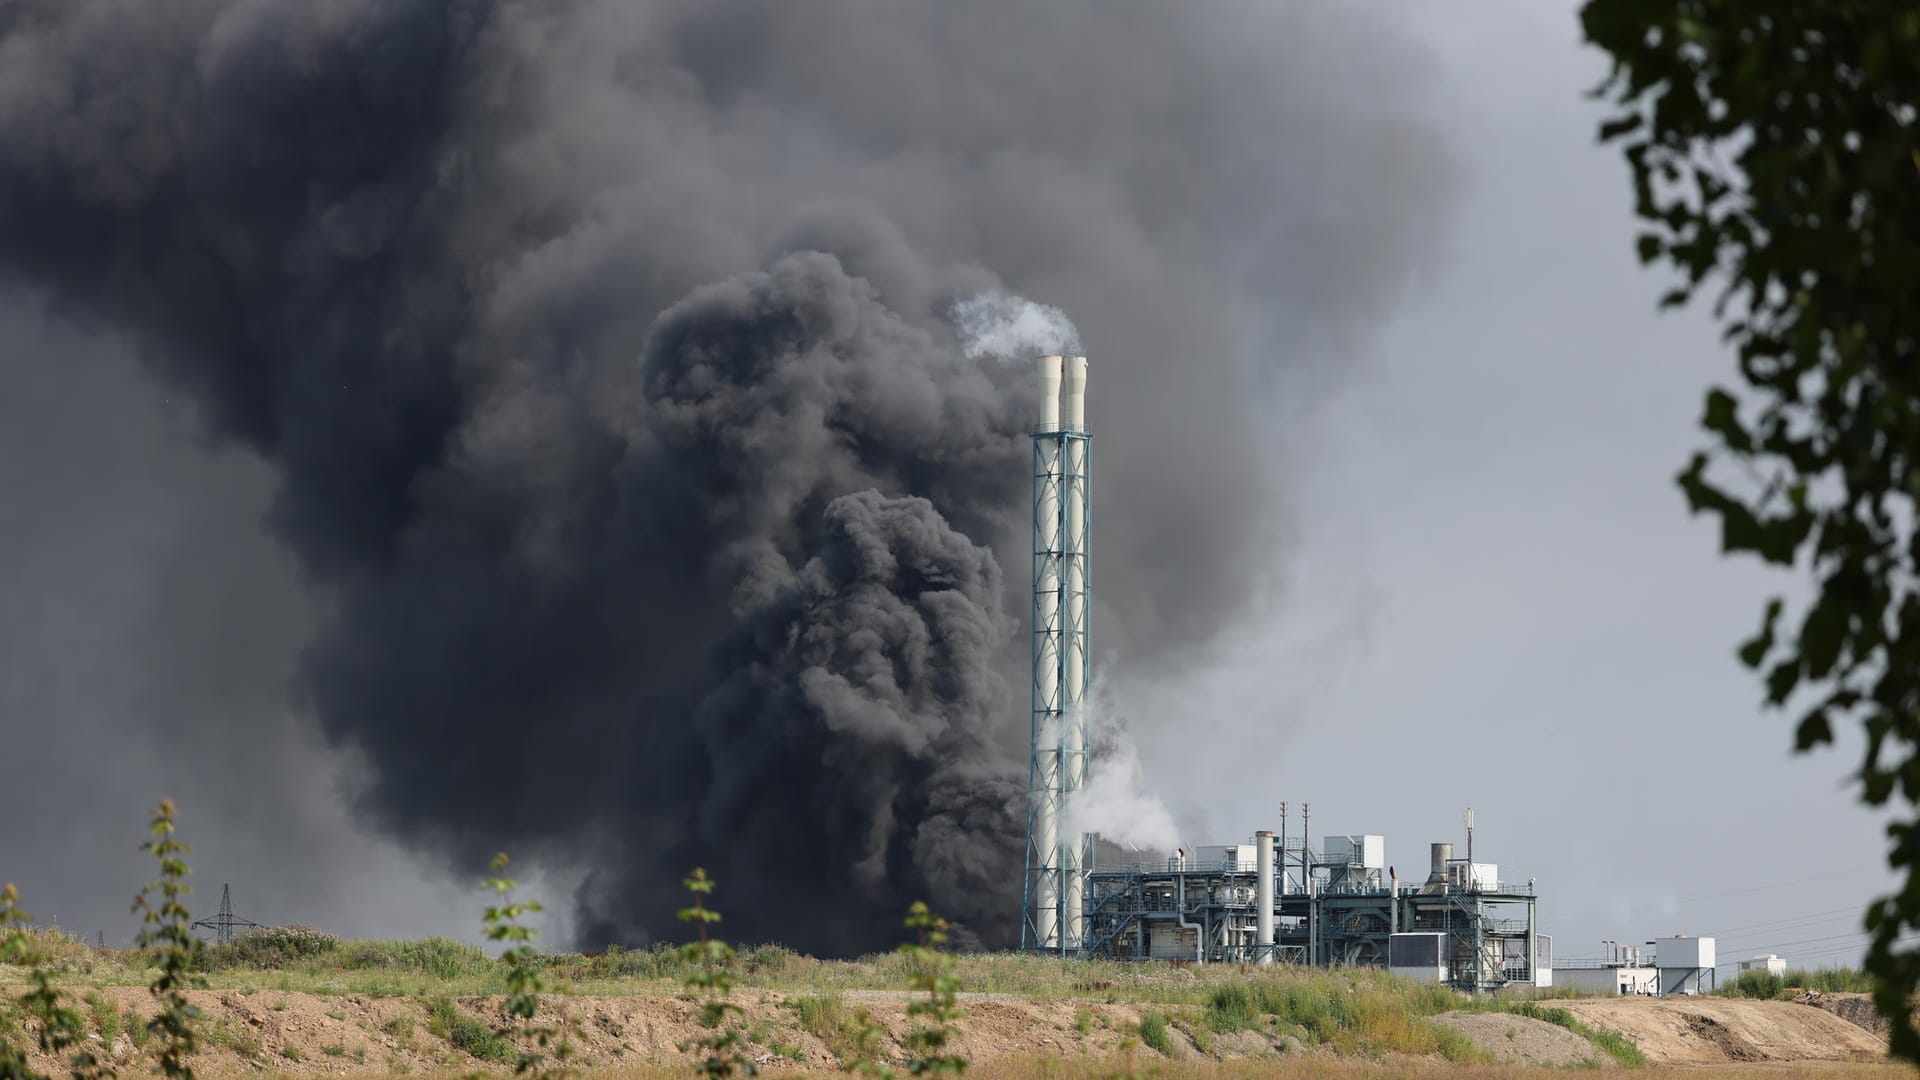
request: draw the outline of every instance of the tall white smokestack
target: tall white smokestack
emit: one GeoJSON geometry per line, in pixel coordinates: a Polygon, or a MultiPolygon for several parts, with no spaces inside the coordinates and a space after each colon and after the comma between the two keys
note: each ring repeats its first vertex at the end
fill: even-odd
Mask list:
{"type": "Polygon", "coordinates": [[[1273,946],[1275,941],[1274,897],[1275,885],[1274,837],[1272,831],[1258,831],[1256,835],[1256,941],[1260,947],[1258,963],[1265,966],[1273,963],[1273,946]]]}
{"type": "Polygon", "coordinates": [[[1051,432],[1059,430],[1062,416],[1061,400],[1064,357],[1056,355],[1042,356],[1039,361],[1040,387],[1040,420],[1038,431],[1051,432]]]}
{"type": "MultiPolygon", "coordinates": [[[[1085,785],[1087,744],[1088,635],[1087,606],[1089,537],[1088,502],[1088,439],[1068,437],[1060,439],[1063,496],[1061,557],[1062,587],[1061,697],[1064,720],[1062,744],[1063,802],[1085,785]]],[[[1083,945],[1085,866],[1091,855],[1087,834],[1062,837],[1065,900],[1062,931],[1070,949],[1083,945]]],[[[1088,364],[1085,356],[1071,356],[1064,359],[1064,382],[1061,395],[1062,429],[1070,433],[1084,433],[1088,364]]]]}
{"type": "Polygon", "coordinates": [[[1065,357],[1064,387],[1061,392],[1061,409],[1064,429],[1071,431],[1085,431],[1085,397],[1087,381],[1088,364],[1085,356],[1065,357]]]}
{"type": "Polygon", "coordinates": [[[1029,802],[1028,900],[1031,906],[1031,935],[1023,944],[1040,949],[1059,949],[1063,859],[1059,837],[1062,780],[1060,696],[1061,626],[1060,620],[1061,440],[1046,436],[1060,429],[1063,356],[1053,355],[1040,357],[1040,425],[1034,444],[1035,519],[1034,526],[1033,685],[1033,742],[1029,802]]]}

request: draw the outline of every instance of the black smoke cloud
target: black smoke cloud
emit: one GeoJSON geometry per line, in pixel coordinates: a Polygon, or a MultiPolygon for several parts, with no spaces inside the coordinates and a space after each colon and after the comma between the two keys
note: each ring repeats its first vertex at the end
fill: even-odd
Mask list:
{"type": "MultiPolygon", "coordinates": [[[[270,462],[279,481],[267,526],[295,554],[321,608],[292,691],[328,737],[366,762],[354,797],[366,818],[422,850],[470,865],[499,845],[597,869],[581,891],[583,938],[643,940],[666,930],[679,871],[704,862],[722,879],[734,935],[841,953],[888,944],[899,908],[924,895],[994,945],[1013,934],[1021,830],[1027,368],[967,359],[946,317],[955,300],[1005,286],[1066,308],[1077,320],[1096,369],[1101,444],[1101,604],[1103,637],[1145,668],[1168,664],[1241,612],[1245,568],[1276,526],[1248,393],[1281,368],[1310,369],[1363,342],[1420,262],[1445,186],[1437,142],[1418,118],[1405,50],[1350,15],[1223,7],[1204,20],[1166,5],[571,3],[16,0],[0,9],[0,266],[74,319],[129,334],[160,382],[199,401],[211,435],[270,462]]],[[[178,735],[211,745],[242,721],[209,715],[178,735]]]]}

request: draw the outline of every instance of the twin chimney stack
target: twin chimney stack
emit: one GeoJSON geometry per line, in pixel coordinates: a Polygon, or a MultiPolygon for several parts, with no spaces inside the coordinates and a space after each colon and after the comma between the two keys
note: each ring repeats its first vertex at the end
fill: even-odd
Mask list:
{"type": "Polygon", "coordinates": [[[1090,438],[1085,425],[1086,357],[1051,355],[1039,359],[1039,426],[1032,436],[1033,494],[1032,731],[1028,815],[1028,843],[1022,948],[1076,955],[1085,948],[1085,880],[1092,859],[1091,836],[1078,830],[1063,836],[1068,805],[1087,777],[1087,732],[1089,549],[1089,492],[1090,438]]]}

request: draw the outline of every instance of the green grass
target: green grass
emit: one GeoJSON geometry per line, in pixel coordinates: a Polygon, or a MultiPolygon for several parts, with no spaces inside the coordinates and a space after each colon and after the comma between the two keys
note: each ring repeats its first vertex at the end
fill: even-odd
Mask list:
{"type": "Polygon", "coordinates": [[[860,1056],[863,1021],[855,1011],[847,1007],[839,993],[805,995],[787,1002],[786,1006],[794,1010],[801,1028],[816,1037],[843,1062],[855,1060],[860,1056]]]}
{"type": "Polygon", "coordinates": [[[515,1053],[509,1042],[479,1021],[461,1012],[449,998],[437,997],[428,1002],[428,1031],[456,1048],[481,1061],[503,1063],[515,1059],[515,1053]]]}
{"type": "Polygon", "coordinates": [[[1847,968],[1822,968],[1813,971],[1797,969],[1787,971],[1782,981],[1788,987],[1807,989],[1822,992],[1847,992],[1872,993],[1874,988],[1873,979],[1861,970],[1847,968]]]}
{"type": "Polygon", "coordinates": [[[1165,1016],[1157,1012],[1148,1012],[1142,1017],[1139,1027],[1139,1035],[1143,1044],[1163,1055],[1171,1056],[1174,1051],[1172,1036],[1165,1016]]]}

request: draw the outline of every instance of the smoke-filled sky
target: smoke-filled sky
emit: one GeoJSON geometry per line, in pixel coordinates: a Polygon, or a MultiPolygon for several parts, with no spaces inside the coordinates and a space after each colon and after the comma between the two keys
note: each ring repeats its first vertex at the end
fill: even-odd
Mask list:
{"type": "Polygon", "coordinates": [[[1840,757],[1786,763],[1786,730],[1729,659],[1766,581],[1713,559],[1711,528],[1687,521],[1668,479],[1690,446],[1699,389],[1726,366],[1700,318],[1653,316],[1657,286],[1632,264],[1624,172],[1591,142],[1597,58],[1578,50],[1570,10],[1436,13],[1223,3],[1206,19],[1156,4],[344,3],[15,1],[0,19],[0,816],[0,874],[66,927],[124,937],[143,807],[176,796],[205,894],[231,880],[242,914],[363,934],[471,933],[484,857],[505,846],[556,904],[554,932],[593,945],[669,934],[678,876],[697,861],[715,872],[732,934],[836,953],[887,945],[893,913],[926,895],[991,945],[1013,933],[1024,762],[1028,365],[996,358],[956,303],[1016,294],[1067,313],[1094,363],[1096,644],[1103,685],[1185,840],[1216,843],[1271,824],[1278,799],[1314,801],[1316,831],[1382,831],[1403,869],[1476,805],[1482,854],[1542,884],[1544,921],[1569,956],[1585,941],[1761,925],[1772,943],[1846,933],[1849,919],[1780,937],[1795,917],[1854,906],[1879,879],[1874,825],[1839,792],[1840,757]]]}

